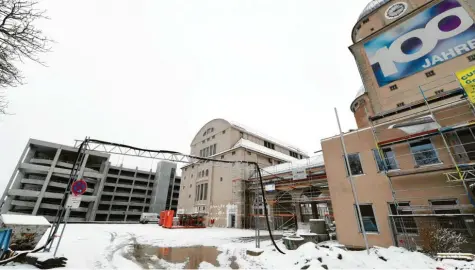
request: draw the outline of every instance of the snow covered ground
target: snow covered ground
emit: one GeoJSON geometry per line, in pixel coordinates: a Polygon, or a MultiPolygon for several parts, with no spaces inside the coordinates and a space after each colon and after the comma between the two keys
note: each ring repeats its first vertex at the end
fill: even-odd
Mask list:
{"type": "MultiPolygon", "coordinates": [[[[67,226],[58,254],[68,258],[67,268],[72,269],[140,269],[144,267],[144,261],[138,262],[134,256],[138,256],[135,247],[140,246],[172,247],[211,246],[217,247],[219,255],[214,260],[213,255],[199,254],[205,261],[200,264],[200,268],[216,268],[227,269],[236,268],[236,264],[242,269],[326,269],[391,269],[435,269],[439,267],[446,269],[475,269],[475,262],[468,263],[463,261],[447,260],[438,262],[422,254],[394,247],[388,248],[373,248],[369,255],[364,251],[347,251],[340,248],[333,242],[326,242],[324,247],[310,243],[305,244],[295,251],[286,250],[282,242],[278,241],[279,248],[287,253],[283,255],[274,249],[270,240],[261,241],[261,247],[265,252],[259,256],[255,257],[246,255],[246,249],[254,247],[254,242],[248,238],[254,236],[254,230],[225,229],[221,228],[191,229],[164,229],[153,224],[147,225],[124,225],[72,224],[67,226]],[[219,263],[217,268],[216,261],[219,263]]],[[[170,263],[154,255],[147,258],[156,264],[149,264],[150,268],[156,268],[157,264],[165,268],[184,268],[186,261],[170,263]]],[[[6,269],[25,269],[34,267],[18,264],[2,267],[6,269]]],[[[260,235],[267,235],[264,230],[260,235]]]]}

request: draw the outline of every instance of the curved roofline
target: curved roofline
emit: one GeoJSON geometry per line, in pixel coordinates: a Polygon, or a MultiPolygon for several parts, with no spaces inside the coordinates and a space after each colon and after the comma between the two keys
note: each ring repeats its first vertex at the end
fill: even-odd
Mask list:
{"type": "Polygon", "coordinates": [[[201,135],[201,129],[202,131],[203,127],[214,121],[219,120],[221,120],[227,123],[231,126],[233,125],[228,121],[222,118],[216,118],[214,119],[213,119],[209,121],[203,125],[202,126],[197,132],[194,137],[192,141],[192,144],[197,138],[200,133],[201,135]]]}
{"type": "Polygon", "coordinates": [[[350,110],[354,113],[353,109],[352,109],[354,104],[358,99],[367,94],[366,90],[365,92],[360,95],[359,95],[351,102],[350,106],[350,110]]]}
{"type": "Polygon", "coordinates": [[[350,109],[353,113],[354,112],[352,108],[354,104],[356,101],[357,100],[362,96],[366,94],[367,94],[366,87],[365,89],[364,85],[361,85],[360,88],[359,88],[355,98],[354,99],[350,104],[350,109]]]}
{"type": "Polygon", "coordinates": [[[273,143],[278,145],[289,149],[298,153],[299,154],[305,155],[305,157],[308,157],[308,154],[303,150],[297,147],[282,141],[276,139],[267,135],[257,131],[239,123],[231,121],[221,118],[216,118],[214,119],[209,121],[201,127],[194,137],[192,141],[193,143],[201,133],[203,127],[214,121],[220,120],[225,122],[229,124],[231,128],[232,127],[243,132],[245,132],[262,139],[267,140],[273,143]]]}
{"type": "Polygon", "coordinates": [[[353,43],[356,43],[355,39],[356,35],[354,35],[355,31],[355,29],[360,23],[362,21],[370,15],[374,14],[377,11],[383,6],[388,3],[392,1],[390,0],[383,0],[379,3],[374,6],[369,12],[365,13],[365,12],[369,5],[375,1],[376,0],[372,0],[366,5],[362,12],[359,16],[356,23],[354,25],[352,29],[351,36],[353,43]]]}

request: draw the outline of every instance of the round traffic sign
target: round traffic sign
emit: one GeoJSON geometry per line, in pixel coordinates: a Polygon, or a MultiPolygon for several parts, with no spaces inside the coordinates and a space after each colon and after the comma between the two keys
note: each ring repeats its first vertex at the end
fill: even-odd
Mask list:
{"type": "Polygon", "coordinates": [[[85,193],[87,188],[87,183],[83,180],[82,179],[74,182],[73,183],[71,189],[73,194],[76,196],[81,195],[85,193]]]}

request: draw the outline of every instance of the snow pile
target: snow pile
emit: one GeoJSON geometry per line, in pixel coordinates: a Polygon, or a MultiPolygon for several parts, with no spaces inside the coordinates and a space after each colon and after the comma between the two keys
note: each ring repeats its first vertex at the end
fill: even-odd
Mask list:
{"type": "Polygon", "coordinates": [[[50,226],[50,224],[46,218],[42,216],[23,215],[19,214],[1,214],[0,217],[1,221],[5,224],[12,225],[39,225],[50,226]]]}
{"type": "MultiPolygon", "coordinates": [[[[322,153],[313,156],[305,159],[296,160],[289,162],[267,167],[265,167],[263,173],[262,171],[262,176],[265,176],[273,174],[278,174],[287,172],[291,172],[294,169],[303,169],[301,168],[307,169],[312,168],[319,167],[324,165],[324,158],[322,153]]],[[[252,177],[256,177],[255,173],[252,177]]]]}
{"type": "MultiPolygon", "coordinates": [[[[154,224],[145,225],[115,224],[70,224],[66,229],[58,255],[68,258],[67,268],[72,269],[141,269],[142,267],[135,257],[134,246],[139,245],[144,245],[160,247],[181,247],[200,246],[217,247],[219,253],[216,259],[198,255],[203,261],[199,263],[200,268],[205,269],[215,268],[226,269],[239,267],[241,269],[387,269],[435,269],[439,267],[446,269],[475,269],[475,262],[469,262],[450,260],[437,261],[421,253],[408,251],[404,249],[395,247],[387,248],[372,248],[369,255],[364,251],[347,251],[335,242],[327,242],[319,244],[307,243],[296,250],[287,250],[280,239],[276,241],[280,249],[284,251],[285,255],[280,254],[272,244],[270,240],[262,240],[260,248],[265,251],[259,256],[250,256],[246,254],[246,250],[254,247],[253,237],[255,232],[251,230],[228,229],[222,228],[190,229],[164,229],[154,224]],[[217,261],[220,267],[215,267],[217,261]]],[[[183,269],[187,261],[171,262],[167,261],[157,253],[149,256],[150,268],[155,262],[168,269],[183,269]]],[[[19,264],[10,264],[3,269],[24,269],[30,267],[19,264]]],[[[263,238],[269,235],[264,231],[260,231],[263,238]]]]}

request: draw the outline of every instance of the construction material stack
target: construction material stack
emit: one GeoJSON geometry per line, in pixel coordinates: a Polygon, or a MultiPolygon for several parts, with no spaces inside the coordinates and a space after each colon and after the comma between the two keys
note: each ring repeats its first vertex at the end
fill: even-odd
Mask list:
{"type": "Polygon", "coordinates": [[[181,228],[205,228],[204,221],[204,215],[199,213],[195,214],[177,214],[177,218],[174,217],[174,210],[169,210],[167,211],[162,211],[160,215],[161,219],[162,227],[170,229],[181,228]]]}

